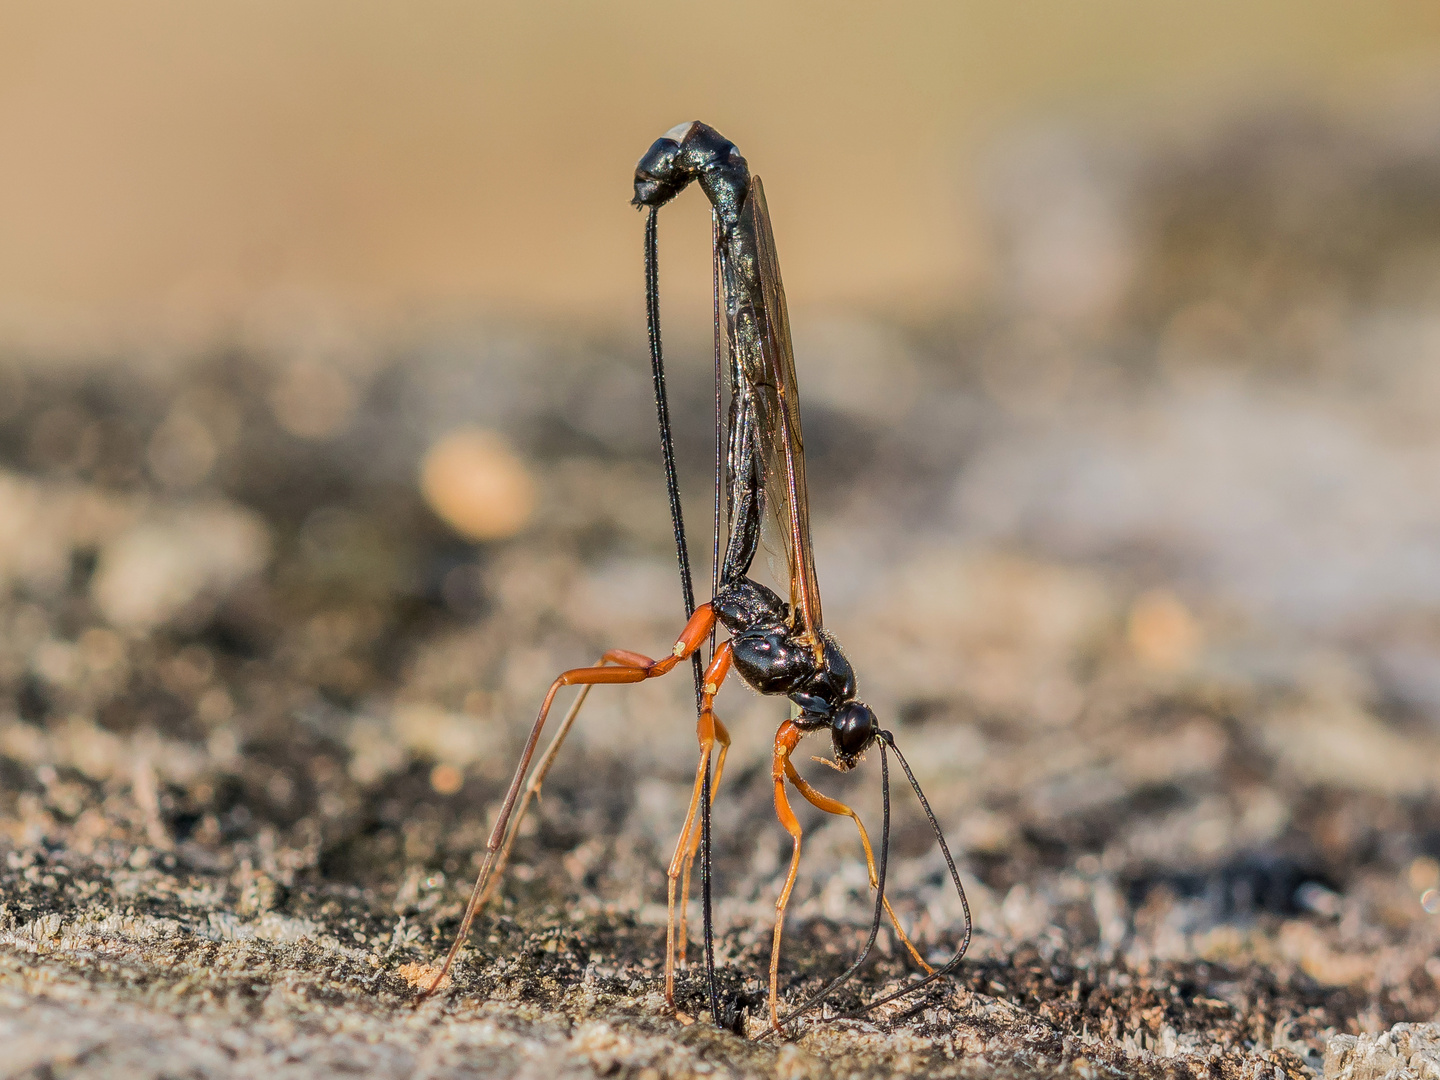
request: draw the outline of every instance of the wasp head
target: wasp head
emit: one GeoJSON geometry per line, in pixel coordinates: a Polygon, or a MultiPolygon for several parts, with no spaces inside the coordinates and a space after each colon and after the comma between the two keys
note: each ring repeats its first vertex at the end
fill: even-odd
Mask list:
{"type": "Polygon", "coordinates": [[[874,742],[880,730],[876,716],[868,706],[858,701],[850,701],[838,708],[830,719],[830,725],[836,764],[844,771],[855,767],[864,751],[874,742]]]}

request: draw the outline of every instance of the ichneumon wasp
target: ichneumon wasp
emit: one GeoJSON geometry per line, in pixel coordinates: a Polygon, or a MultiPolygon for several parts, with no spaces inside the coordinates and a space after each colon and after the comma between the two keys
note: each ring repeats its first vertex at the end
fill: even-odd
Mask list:
{"type": "Polygon", "coordinates": [[[652,145],[636,166],[633,205],[648,209],[646,233],[647,318],[660,436],[687,621],[669,654],[658,660],[624,649],[609,650],[595,666],[565,671],[552,683],[534,723],[486,846],[485,856],[453,946],[426,997],[448,973],[478,911],[495,891],[523,818],[593,685],[639,682],[664,675],[688,659],[694,671],[700,753],[690,803],[668,871],[668,922],[664,971],[666,1002],[674,1009],[675,971],[687,948],[685,919],[693,862],[700,856],[705,960],[714,1022],[720,1023],[715,982],[710,884],[710,811],[731,737],[713,710],[714,697],[732,670],[756,692],[788,698],[792,714],[775,733],[771,775],[777,817],[793,840],[788,872],[777,902],[769,971],[769,1034],[815,1006],[856,973],[869,955],[885,914],[925,977],[867,1005],[863,1012],[938,980],[959,966],[973,929],[962,883],[937,820],[904,756],[868,706],[858,698],[855,674],[834,636],[824,629],[812,549],[798,396],[787,309],[763,187],[733,144],[702,122],[676,126],[652,145]],[[716,331],[716,469],[711,600],[696,606],[676,473],[659,328],[657,212],[695,180],[712,203],[716,331]],[[789,800],[787,784],[822,812],[850,817],[857,827],[876,900],[867,943],[848,969],[782,1017],[779,1008],[779,962],[784,916],[799,869],[802,829],[789,800]],[[964,934],[953,958],[937,969],[928,964],[908,938],[885,893],[890,827],[889,753],[897,758],[928,819],[965,912],[964,934]],[[836,770],[849,771],[872,746],[880,751],[883,817],[878,866],[868,834],[854,809],[819,792],[801,777],[790,758],[804,735],[828,731],[836,770]],[[781,577],[788,577],[788,600],[749,576],[763,537],[767,546],[783,554],[781,577]],[[556,694],[569,685],[580,690],[532,774],[529,769],[556,694]],[[717,626],[729,636],[716,645],[717,626]]]}

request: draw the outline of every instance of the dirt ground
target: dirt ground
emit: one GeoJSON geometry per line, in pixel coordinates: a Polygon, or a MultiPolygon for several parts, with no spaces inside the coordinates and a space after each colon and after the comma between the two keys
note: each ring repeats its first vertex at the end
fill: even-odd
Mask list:
{"type": "MultiPolygon", "coordinates": [[[[998,1075],[1286,1077],[1429,1074],[1420,1033],[1353,1043],[1342,1038],[1440,1018],[1440,368],[1440,144],[1424,116],[1352,126],[1292,114],[1231,124],[1142,151],[1095,136],[1046,135],[995,154],[995,273],[985,296],[923,326],[852,313],[795,313],[825,623],[844,643],[868,699],[912,762],[956,854],[975,915],[975,943],[957,977],[859,1020],[838,1018],[915,973],[888,930],[861,975],[784,1041],[760,1041],[773,909],[789,848],[770,806],[769,749],[783,706],[730,686],[718,704],[736,742],[715,809],[716,946],[725,1030],[668,1016],[663,1004],[664,868],[683,816],[696,754],[687,676],[594,693],[522,839],[500,902],[482,914],[445,994],[417,1005],[417,989],[453,936],[490,820],[548,680],[614,646],[662,654],[682,623],[641,337],[481,321],[369,340],[325,321],[272,320],[201,356],[6,357],[0,438],[0,1071],[5,1076],[417,1076],[828,1077],[998,1075]],[[435,514],[465,503],[417,481],[426,452],[467,427],[500,478],[470,541],[435,514]]],[[[865,937],[871,901],[853,827],[807,813],[804,858],[782,950],[781,991],[792,1002],[844,968],[865,937]]],[[[889,886],[898,911],[932,961],[950,954],[961,912],[919,807],[897,786],[889,886]]],[[[708,344],[673,335],[672,382],[692,525],[707,515],[708,344]]],[[[801,755],[802,772],[879,826],[879,761],[839,777],[801,755]]],[[[681,1008],[707,1012],[693,966],[681,979],[681,1008]]]]}

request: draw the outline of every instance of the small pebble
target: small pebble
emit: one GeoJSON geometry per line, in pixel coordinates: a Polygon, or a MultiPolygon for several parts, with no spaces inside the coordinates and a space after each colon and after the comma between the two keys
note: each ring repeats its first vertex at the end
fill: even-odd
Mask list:
{"type": "Polygon", "coordinates": [[[462,536],[475,540],[503,539],[519,533],[529,521],[535,508],[535,485],[530,473],[500,435],[483,429],[467,428],[451,432],[434,444],[426,455],[421,468],[421,488],[428,506],[462,536]]]}
{"type": "Polygon", "coordinates": [[[443,795],[453,795],[460,791],[464,782],[464,776],[460,769],[451,764],[438,764],[432,770],[430,776],[430,784],[437,793],[443,795]]]}
{"type": "Polygon", "coordinates": [[[1145,592],[1135,600],[1129,615],[1127,637],[1136,656],[1149,667],[1168,672],[1184,670],[1193,663],[1201,642],[1200,628],[1186,606],[1169,590],[1158,589],[1145,592]]]}

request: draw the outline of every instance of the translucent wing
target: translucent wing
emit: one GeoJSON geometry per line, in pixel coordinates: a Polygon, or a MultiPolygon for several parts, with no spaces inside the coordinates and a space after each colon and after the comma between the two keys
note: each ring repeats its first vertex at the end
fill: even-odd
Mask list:
{"type": "Polygon", "coordinates": [[[765,500],[776,546],[784,552],[788,565],[791,603],[819,653],[822,623],[820,595],[814,567],[797,384],[785,296],[767,207],[760,178],[754,176],[740,218],[740,229],[753,235],[755,256],[754,279],[759,281],[755,316],[759,355],[744,366],[758,397],[765,500]]]}

